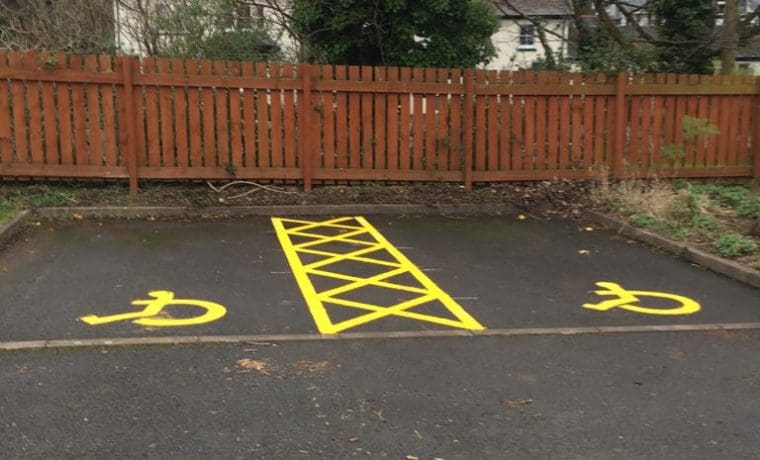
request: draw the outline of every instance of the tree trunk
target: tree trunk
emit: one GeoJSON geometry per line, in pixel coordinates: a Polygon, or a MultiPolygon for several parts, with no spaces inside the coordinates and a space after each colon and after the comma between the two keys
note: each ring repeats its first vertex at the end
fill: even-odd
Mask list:
{"type": "Polygon", "coordinates": [[[736,63],[736,59],[738,44],[738,25],[739,19],[738,0],[726,0],[724,13],[720,52],[721,64],[721,74],[725,75],[729,75],[733,73],[736,63]]]}

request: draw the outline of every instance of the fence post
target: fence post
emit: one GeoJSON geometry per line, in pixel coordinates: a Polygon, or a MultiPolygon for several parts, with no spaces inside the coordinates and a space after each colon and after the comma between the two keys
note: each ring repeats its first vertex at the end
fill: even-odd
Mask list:
{"type": "Polygon", "coordinates": [[[313,172],[312,161],[312,145],[311,140],[312,124],[311,101],[311,88],[312,84],[311,77],[311,65],[307,64],[300,64],[299,72],[302,78],[302,89],[301,100],[299,106],[299,143],[300,159],[304,184],[304,191],[309,193],[312,189],[312,176],[313,172]]]}
{"type": "Polygon", "coordinates": [[[755,77],[755,85],[756,91],[755,98],[757,102],[755,106],[756,107],[754,117],[754,130],[752,144],[753,165],[752,176],[755,180],[760,180],[760,77],[755,77]]]}
{"type": "Polygon", "coordinates": [[[135,116],[133,92],[133,64],[136,58],[132,56],[121,56],[123,84],[124,88],[124,97],[123,102],[125,110],[125,123],[126,133],[121,136],[124,142],[122,146],[123,150],[126,154],[128,164],[129,182],[130,193],[136,196],[138,189],[137,164],[137,158],[135,148],[135,116]]]}
{"type": "Polygon", "coordinates": [[[615,137],[613,163],[612,165],[613,177],[621,178],[624,172],[626,116],[626,88],[628,77],[628,73],[623,71],[618,73],[616,81],[615,126],[614,137],[615,137]]]}
{"type": "Polygon", "coordinates": [[[464,79],[464,90],[465,94],[464,109],[464,148],[463,152],[464,158],[464,185],[467,190],[471,190],[473,181],[472,177],[473,167],[473,140],[474,134],[473,130],[474,122],[474,112],[473,107],[475,94],[474,93],[474,70],[470,68],[465,70],[464,79]]]}

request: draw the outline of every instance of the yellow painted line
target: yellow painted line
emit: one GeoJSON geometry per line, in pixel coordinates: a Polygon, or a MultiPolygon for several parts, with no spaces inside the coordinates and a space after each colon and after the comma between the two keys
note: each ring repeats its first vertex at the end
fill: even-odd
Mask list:
{"type": "MultiPolygon", "coordinates": [[[[345,259],[353,260],[355,261],[373,263],[379,265],[383,265],[391,267],[396,267],[399,265],[397,263],[381,261],[377,259],[367,258],[359,256],[346,256],[345,259]]],[[[305,249],[301,248],[297,252],[317,255],[332,256],[333,253],[311,249],[305,249]]]]}
{"type": "Polygon", "coordinates": [[[341,217],[322,221],[311,221],[300,219],[274,218],[272,220],[278,239],[319,331],[324,334],[334,334],[390,316],[394,316],[462,329],[475,331],[484,329],[482,325],[430,279],[363,217],[341,217]],[[373,287],[399,291],[417,296],[389,306],[377,305],[369,301],[358,301],[338,297],[369,286],[373,287]],[[343,261],[358,262],[384,268],[383,272],[364,277],[341,272],[333,265],[343,261]],[[334,323],[328,311],[328,305],[357,309],[360,315],[347,320],[334,323]],[[324,276],[346,281],[346,284],[319,292],[312,283],[311,276],[324,276]],[[415,307],[434,302],[443,306],[453,318],[411,311],[415,307]],[[363,247],[345,252],[334,252],[318,246],[336,242],[363,247]],[[403,274],[409,274],[417,283],[413,286],[387,280],[403,274]],[[323,259],[307,263],[301,260],[300,253],[325,257],[323,259]],[[344,232],[332,235],[324,235],[317,233],[321,227],[344,232]],[[391,255],[392,261],[371,257],[376,251],[391,255]],[[292,237],[307,238],[311,240],[294,243],[292,237]],[[354,239],[361,235],[369,238],[365,240],[354,239]]]}
{"type": "Polygon", "coordinates": [[[314,300],[317,298],[317,293],[307,274],[304,269],[295,247],[292,243],[284,226],[282,219],[273,218],[272,222],[281,245],[298,284],[307,302],[307,304],[320,332],[327,333],[321,327],[332,324],[327,312],[321,304],[317,305],[314,300]]]}
{"type": "MultiPolygon", "coordinates": [[[[373,283],[378,286],[410,292],[424,294],[428,291],[424,290],[426,289],[387,282],[379,280],[373,283]]],[[[311,270],[312,274],[348,281],[359,281],[363,279],[358,277],[318,270],[311,270]]]]}

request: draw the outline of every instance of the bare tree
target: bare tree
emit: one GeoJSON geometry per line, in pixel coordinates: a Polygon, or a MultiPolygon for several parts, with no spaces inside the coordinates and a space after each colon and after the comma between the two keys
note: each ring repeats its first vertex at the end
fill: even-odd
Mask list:
{"type": "Polygon", "coordinates": [[[0,47],[17,50],[42,49],[51,51],[91,53],[114,52],[114,24],[112,0],[58,0],[53,2],[46,0],[0,0],[0,47]]]}

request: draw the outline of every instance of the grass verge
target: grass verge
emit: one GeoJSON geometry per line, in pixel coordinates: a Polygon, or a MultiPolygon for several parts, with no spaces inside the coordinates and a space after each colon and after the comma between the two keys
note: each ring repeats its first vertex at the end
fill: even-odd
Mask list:
{"type": "Polygon", "coordinates": [[[737,262],[753,269],[760,270],[760,191],[747,184],[705,184],[681,180],[669,182],[654,180],[650,181],[625,181],[612,185],[602,181],[600,186],[592,193],[593,202],[604,211],[620,218],[635,226],[649,229],[664,235],[737,262]]]}

